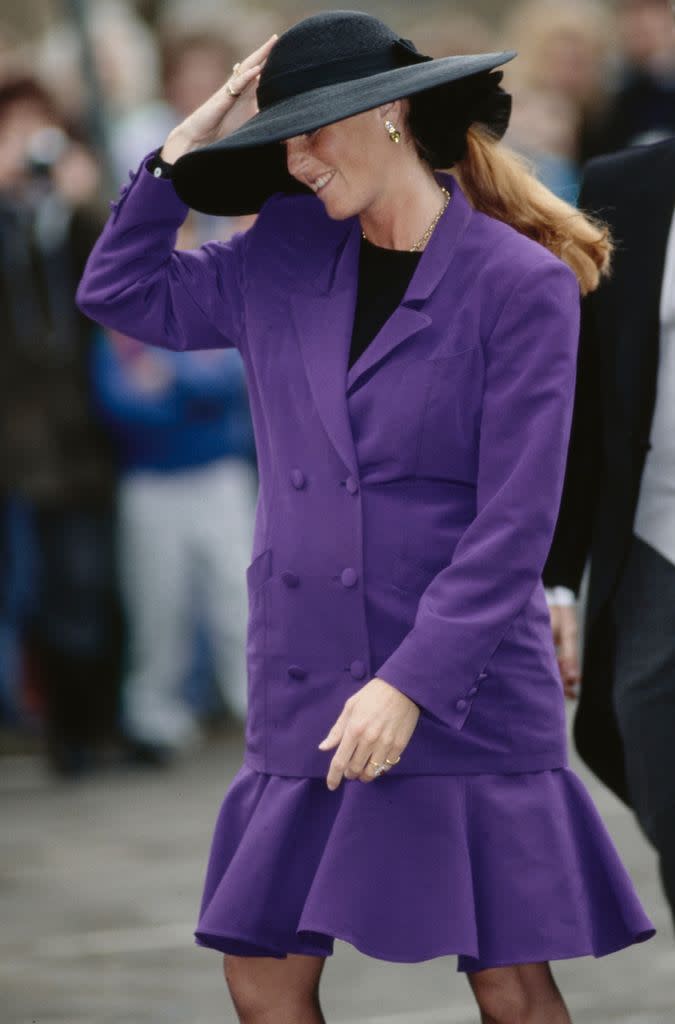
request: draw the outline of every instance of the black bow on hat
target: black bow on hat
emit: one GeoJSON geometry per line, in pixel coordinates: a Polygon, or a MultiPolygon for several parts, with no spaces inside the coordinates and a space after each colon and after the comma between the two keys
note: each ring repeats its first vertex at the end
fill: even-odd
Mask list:
{"type": "Polygon", "coordinates": [[[378,18],[360,11],[326,11],[303,19],[281,35],[270,50],[257,87],[258,113],[225,138],[190,151],[175,162],[173,176],[174,187],[187,204],[203,212],[226,215],[253,213],[275,192],[307,193],[311,189],[287,173],[285,149],[279,142],[405,96],[410,99],[410,124],[432,166],[447,168],[461,158],[465,150],[467,129],[474,121],[483,124],[499,139],[508,125],[512,98],[499,86],[503,74],[492,70],[516,56],[514,51],[435,58],[420,53],[411,40],[400,36],[378,18]]]}

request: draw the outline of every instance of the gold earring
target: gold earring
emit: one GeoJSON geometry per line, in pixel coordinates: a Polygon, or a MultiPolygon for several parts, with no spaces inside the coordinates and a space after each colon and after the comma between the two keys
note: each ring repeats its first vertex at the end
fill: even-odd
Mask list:
{"type": "Polygon", "coordinates": [[[399,131],[395,127],[391,121],[387,120],[385,123],[385,127],[388,132],[391,141],[395,143],[399,143],[401,135],[399,131]]]}

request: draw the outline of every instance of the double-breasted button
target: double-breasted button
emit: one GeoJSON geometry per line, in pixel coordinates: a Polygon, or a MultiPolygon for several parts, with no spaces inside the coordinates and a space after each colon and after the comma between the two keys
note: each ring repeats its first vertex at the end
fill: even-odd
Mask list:
{"type": "Polygon", "coordinates": [[[486,671],[484,671],[479,674],[478,679],[481,680],[485,678],[487,678],[488,674],[486,671]]]}
{"type": "Polygon", "coordinates": [[[307,671],[300,666],[296,665],[289,666],[287,671],[289,676],[294,679],[299,680],[305,679],[307,675],[307,671]]]}
{"type": "Polygon", "coordinates": [[[467,706],[467,701],[463,699],[456,700],[455,707],[457,711],[463,711],[467,706]]]}
{"type": "Polygon", "coordinates": [[[291,472],[290,477],[293,486],[297,489],[302,489],[306,483],[306,477],[302,470],[298,468],[294,468],[291,472]]]}
{"type": "Polygon", "coordinates": [[[365,677],[366,673],[366,665],[361,659],[355,659],[350,666],[350,674],[355,679],[361,679],[365,677]]]}
{"type": "Polygon", "coordinates": [[[359,484],[355,477],[349,476],[345,482],[345,487],[349,494],[354,495],[358,493],[359,489],[359,484]]]}
{"type": "Polygon", "coordinates": [[[471,697],[475,696],[476,693],[477,695],[478,689],[475,685],[468,691],[468,696],[471,697]]]}
{"type": "Polygon", "coordinates": [[[343,570],[340,579],[344,587],[352,587],[357,583],[358,575],[354,568],[348,567],[343,570]]]}
{"type": "Polygon", "coordinates": [[[292,588],[299,585],[300,580],[298,575],[290,571],[285,571],[281,573],[281,578],[285,585],[292,588]]]}

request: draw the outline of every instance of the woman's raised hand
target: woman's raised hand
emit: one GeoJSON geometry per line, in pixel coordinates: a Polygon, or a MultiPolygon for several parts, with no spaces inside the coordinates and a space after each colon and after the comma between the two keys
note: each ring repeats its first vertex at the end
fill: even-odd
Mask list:
{"type": "Polygon", "coordinates": [[[192,148],[208,144],[229,135],[258,112],[256,92],[259,75],[278,36],[275,32],[264,44],[241,61],[226,83],[170,133],[160,155],[168,162],[173,162],[192,148]],[[233,97],[228,88],[228,84],[237,95],[233,97]]]}

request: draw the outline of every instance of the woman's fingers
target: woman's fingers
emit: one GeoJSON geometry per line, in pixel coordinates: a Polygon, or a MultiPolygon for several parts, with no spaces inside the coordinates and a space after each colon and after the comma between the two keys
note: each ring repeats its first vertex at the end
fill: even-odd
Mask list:
{"type": "Polygon", "coordinates": [[[327,787],[334,790],[343,779],[359,779],[366,782],[378,777],[369,762],[374,761],[387,771],[394,765],[386,761],[397,762],[407,746],[421,713],[415,702],[384,680],[375,677],[347,700],[335,724],[326,737],[319,745],[319,749],[326,750],[338,746],[327,773],[327,787]]]}
{"type": "Polygon", "coordinates": [[[235,72],[233,68],[233,71],[228,81],[232,82],[236,77],[237,83],[244,83],[248,84],[257,74],[266,60],[269,52],[276,41],[277,37],[275,32],[265,43],[239,63],[235,72]]]}
{"type": "Polygon", "coordinates": [[[221,94],[224,90],[229,95],[227,88],[229,84],[240,93],[248,84],[256,78],[264,62],[262,62],[245,69],[241,65],[235,73],[234,70],[221,89],[221,94]]]}
{"type": "Polygon", "coordinates": [[[240,70],[260,63],[262,59],[267,57],[267,55],[276,41],[278,37],[276,33],[273,33],[271,37],[241,62],[240,70]]]}
{"type": "Polygon", "coordinates": [[[330,764],[327,776],[327,785],[329,789],[333,790],[337,788],[342,780],[348,767],[356,747],[356,743],[351,730],[347,729],[344,733],[330,764]]]}

